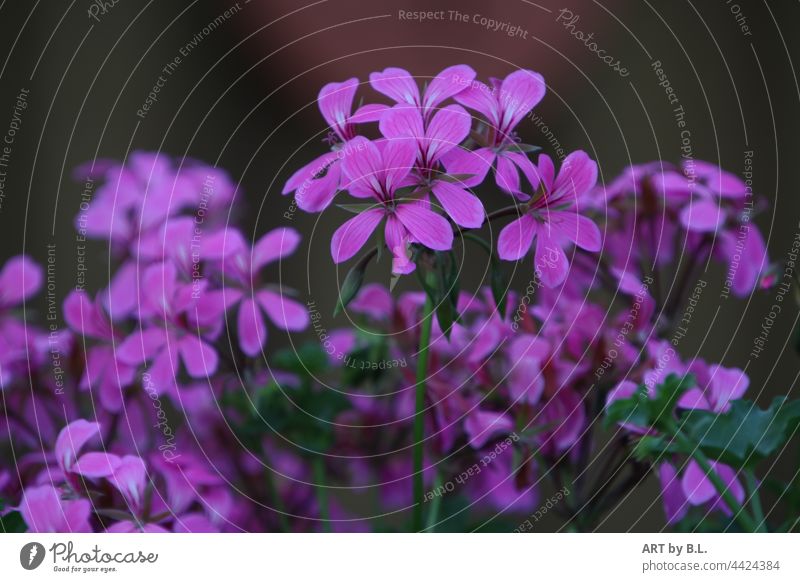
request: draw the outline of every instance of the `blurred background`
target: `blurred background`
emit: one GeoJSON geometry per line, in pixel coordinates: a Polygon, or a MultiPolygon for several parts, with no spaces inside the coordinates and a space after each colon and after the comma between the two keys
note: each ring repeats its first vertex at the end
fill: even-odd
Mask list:
{"type": "MultiPolygon", "coordinates": [[[[484,79],[524,67],[543,73],[549,87],[545,99],[518,128],[524,142],[538,144],[553,155],[555,142],[566,151],[585,149],[599,162],[603,181],[610,181],[625,165],[659,159],[678,163],[688,141],[677,124],[675,107],[682,106],[692,157],[714,162],[741,176],[747,152],[753,151],[753,188],[770,202],[755,219],[766,235],[772,261],[784,260],[800,222],[798,82],[794,60],[800,58],[800,40],[793,29],[800,20],[799,2],[736,1],[694,2],[549,1],[505,0],[495,3],[474,1],[288,0],[101,1],[68,3],[10,2],[1,3],[0,135],[17,119],[0,204],[1,259],[23,252],[46,261],[48,244],[56,244],[57,294],[62,297],[74,286],[76,263],[73,223],[84,185],[71,177],[74,166],[96,158],[122,159],[133,150],[150,150],[199,159],[226,169],[239,184],[234,219],[253,237],[275,226],[290,225],[304,233],[303,258],[281,264],[283,280],[313,297],[330,314],[335,300],[331,282],[343,276],[331,262],[328,247],[331,233],[346,215],[334,208],[320,216],[293,211],[291,198],[280,196],[284,182],[298,168],[323,152],[326,127],[315,104],[317,93],[324,83],[357,77],[364,83],[371,72],[390,66],[404,67],[423,81],[451,64],[468,63],[484,79]],[[662,68],[678,101],[671,104],[656,70],[662,68]],[[408,15],[416,11],[440,11],[441,18],[421,21],[408,15]],[[164,81],[148,111],[141,108],[161,75],[164,81]],[[594,48],[614,57],[611,66],[599,58],[594,48]],[[14,112],[22,92],[26,106],[16,118],[14,112]],[[490,19],[502,24],[495,30],[483,24],[490,19]]],[[[744,301],[729,299],[711,325],[724,272],[709,273],[710,289],[693,331],[680,346],[684,357],[697,355],[741,368],[775,295],[768,291],[744,301]]],[[[767,350],[750,363],[751,395],[764,404],[778,393],[795,393],[799,366],[792,334],[797,313],[786,308],[772,330],[767,350]]],[[[88,281],[98,286],[108,279],[107,249],[93,244],[88,281]]],[[[661,527],[660,507],[656,504],[636,529],[661,527]]],[[[624,528],[632,516],[614,514],[607,528],[624,528]]],[[[797,451],[789,451],[784,462],[788,477],[797,465],[797,451]]],[[[487,193],[488,206],[503,204],[502,195],[487,193]]],[[[366,86],[359,96],[382,101],[366,86]]],[[[632,499],[625,513],[640,510],[632,499]]],[[[642,510],[654,496],[642,497],[642,510]]]]}

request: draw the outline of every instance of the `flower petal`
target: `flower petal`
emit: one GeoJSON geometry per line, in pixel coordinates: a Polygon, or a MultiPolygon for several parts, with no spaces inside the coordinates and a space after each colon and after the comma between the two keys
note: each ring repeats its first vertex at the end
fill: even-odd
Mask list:
{"type": "Polygon", "coordinates": [[[318,105],[323,116],[330,127],[337,131],[341,137],[345,136],[345,127],[352,110],[352,106],[356,91],[359,83],[357,78],[352,78],[340,83],[330,83],[324,86],[321,90],[318,97],[318,105]]]}
{"type": "Polygon", "coordinates": [[[409,203],[397,205],[396,216],[416,241],[433,250],[449,250],[453,243],[453,232],[446,219],[430,210],[424,208],[418,204],[409,203]]]}
{"type": "Polygon", "coordinates": [[[503,81],[498,96],[498,100],[502,117],[497,128],[509,133],[534,106],[538,104],[544,96],[546,87],[543,77],[539,74],[528,70],[518,70],[508,75],[503,81]]]}
{"type": "MultiPolygon", "coordinates": [[[[598,171],[596,162],[589,157],[584,151],[579,150],[569,154],[564,160],[557,176],[552,186],[552,190],[549,194],[551,203],[567,201],[573,205],[596,185],[598,171]]],[[[544,171],[540,167],[540,171],[544,176],[544,171]]]]}
{"type": "Polygon", "coordinates": [[[700,505],[712,499],[716,494],[716,489],[700,466],[694,460],[690,460],[686,469],[681,483],[683,491],[688,501],[693,505],[700,505]]]}
{"type": "Polygon", "coordinates": [[[379,124],[379,128],[382,135],[388,139],[403,139],[422,140],[425,134],[423,119],[420,111],[418,107],[403,103],[396,105],[387,111],[382,117],[379,124]]]}
{"type": "Polygon", "coordinates": [[[252,269],[256,270],[276,260],[287,256],[295,252],[301,241],[301,236],[294,228],[277,228],[267,233],[258,240],[253,247],[252,256],[252,269]]]}
{"type": "Polygon", "coordinates": [[[309,323],[309,317],[308,310],[298,302],[288,298],[283,295],[272,291],[265,290],[257,293],[257,300],[275,325],[280,328],[285,330],[298,331],[305,329],[309,323]]]}
{"type": "Polygon", "coordinates": [[[452,183],[441,181],[435,181],[433,188],[433,193],[445,211],[456,224],[465,228],[478,228],[483,224],[485,213],[483,205],[475,195],[452,183]]]}
{"type": "Polygon", "coordinates": [[[456,105],[449,105],[435,113],[429,123],[425,135],[425,147],[428,163],[432,164],[439,160],[443,154],[460,145],[470,133],[472,118],[463,107],[456,105]]]}
{"type": "Polygon", "coordinates": [[[79,419],[69,424],[61,430],[57,438],[55,446],[55,451],[58,462],[63,471],[67,472],[71,471],[73,465],[82,447],[91,439],[95,436],[100,433],[100,425],[95,422],[89,422],[83,419],[79,419]]]}
{"type": "Polygon", "coordinates": [[[467,187],[477,186],[483,182],[489,170],[494,163],[496,156],[494,152],[489,148],[482,148],[475,150],[465,150],[461,148],[453,148],[442,156],[441,161],[449,174],[463,176],[461,180],[460,185],[467,187]]]}
{"type": "Polygon", "coordinates": [[[513,426],[511,419],[506,415],[502,413],[479,410],[475,410],[467,417],[464,427],[469,439],[470,445],[474,448],[478,449],[484,446],[488,440],[499,434],[504,434],[510,432],[513,426]]]}
{"type": "Polygon", "coordinates": [[[419,91],[416,83],[408,71],[403,69],[390,67],[385,69],[381,72],[374,72],[370,74],[370,83],[373,88],[380,93],[384,94],[398,103],[405,103],[415,105],[420,105],[420,100],[419,91]]]}
{"type": "Polygon", "coordinates": [[[351,258],[362,248],[384,216],[384,211],[380,208],[374,208],[360,213],[343,224],[335,231],[331,243],[331,252],[334,262],[338,264],[351,258]]]}
{"type": "Polygon", "coordinates": [[[662,492],[662,500],[667,521],[670,525],[676,523],[682,519],[686,514],[688,510],[688,506],[686,498],[683,493],[675,468],[670,463],[662,463],[659,467],[658,474],[662,492]]]}
{"type": "Polygon", "coordinates": [[[588,251],[595,252],[600,250],[602,243],[602,238],[598,227],[593,221],[579,214],[575,211],[564,211],[562,212],[548,212],[546,215],[547,221],[553,229],[562,236],[573,242],[578,246],[588,251]]]}
{"type": "Polygon", "coordinates": [[[569,262],[559,242],[547,233],[548,228],[539,228],[536,243],[536,247],[534,261],[534,270],[545,286],[552,288],[557,286],[563,282],[566,278],[569,270],[569,262]]]}
{"type": "Polygon", "coordinates": [[[423,97],[422,108],[427,112],[436,107],[445,100],[465,90],[474,80],[476,76],[476,72],[467,65],[456,65],[447,68],[440,72],[428,85],[423,97]]]}
{"type": "Polygon", "coordinates": [[[704,199],[690,202],[681,212],[680,215],[681,222],[687,230],[695,232],[715,232],[722,224],[725,217],[724,213],[716,202],[704,199]]]}
{"type": "Polygon", "coordinates": [[[73,466],[72,471],[73,472],[87,478],[101,478],[109,476],[119,467],[121,460],[117,455],[101,452],[90,452],[83,455],[77,460],[73,466]]]}
{"type": "Polygon", "coordinates": [[[43,268],[26,255],[19,255],[8,260],[0,272],[0,306],[13,306],[28,298],[37,292],[43,283],[43,268]]]}
{"type": "Polygon", "coordinates": [[[529,214],[525,214],[518,219],[510,223],[503,228],[499,236],[497,249],[499,257],[504,260],[513,261],[517,260],[526,255],[530,249],[537,230],[537,226],[533,217],[529,214]]]}
{"type": "Polygon", "coordinates": [[[267,333],[266,329],[260,309],[253,299],[247,298],[241,301],[238,313],[237,320],[237,324],[239,344],[244,353],[252,357],[258,354],[266,341],[267,333]]]}
{"type": "Polygon", "coordinates": [[[203,378],[208,377],[214,374],[218,365],[218,356],[216,351],[208,344],[190,333],[180,339],[178,347],[182,359],[190,376],[194,378],[203,378]]]}

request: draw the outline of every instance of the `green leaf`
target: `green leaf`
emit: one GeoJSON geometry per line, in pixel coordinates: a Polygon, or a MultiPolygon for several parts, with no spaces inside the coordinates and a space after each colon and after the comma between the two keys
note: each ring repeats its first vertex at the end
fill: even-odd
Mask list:
{"type": "Polygon", "coordinates": [[[510,283],[507,272],[493,253],[490,265],[490,285],[495,303],[497,306],[498,313],[501,319],[505,318],[506,310],[506,305],[507,293],[510,287],[510,283]]]}
{"type": "Polygon", "coordinates": [[[732,402],[728,413],[718,414],[704,410],[692,410],[685,412],[681,418],[682,429],[693,441],[697,442],[707,456],[735,467],[752,467],[760,461],[780,451],[800,426],[800,399],[788,403],[785,397],[777,397],[766,410],[762,410],[749,401],[739,400],[732,402]]]}
{"type": "Polygon", "coordinates": [[[640,385],[631,397],[617,400],[607,407],[604,422],[605,427],[618,423],[632,424],[644,428],[663,429],[669,427],[674,420],[674,409],[682,394],[695,385],[695,379],[691,374],[681,378],[674,374],[670,374],[663,383],[656,387],[652,395],[645,385],[640,385]]]}
{"type": "Polygon", "coordinates": [[[664,436],[646,435],[640,438],[634,445],[632,453],[635,459],[639,461],[653,460],[657,461],[666,454],[677,451],[668,441],[664,436]]]}
{"type": "Polygon", "coordinates": [[[328,356],[319,344],[313,343],[305,343],[297,349],[285,349],[277,351],[269,361],[272,365],[282,370],[296,373],[301,376],[318,375],[326,371],[328,367],[328,356]]]}
{"type": "Polygon", "coordinates": [[[364,281],[365,271],[370,259],[373,255],[367,254],[354,265],[348,272],[340,290],[336,306],[334,310],[334,317],[343,311],[351,301],[355,298],[362,286],[364,281]]]}
{"type": "Polygon", "coordinates": [[[0,530],[4,533],[23,533],[27,531],[27,527],[20,512],[16,511],[12,511],[0,517],[0,530]]]}

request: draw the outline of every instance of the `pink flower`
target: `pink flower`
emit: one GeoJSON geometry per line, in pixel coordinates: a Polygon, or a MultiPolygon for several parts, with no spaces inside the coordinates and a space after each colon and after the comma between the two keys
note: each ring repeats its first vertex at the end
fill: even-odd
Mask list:
{"type": "Polygon", "coordinates": [[[690,371],[697,375],[698,382],[706,388],[695,387],[684,393],[677,405],[684,408],[710,410],[716,413],[726,413],[730,408],[730,402],[743,396],[749,385],[749,378],[742,370],[734,368],[725,368],[719,365],[708,366],[704,374],[700,368],[706,368],[705,364],[696,362],[690,371]]]}
{"type": "Polygon", "coordinates": [[[64,475],[71,484],[75,485],[79,482],[72,475],[79,475],[83,477],[92,479],[108,477],[118,468],[121,462],[120,458],[116,455],[103,452],[88,452],[81,455],[80,452],[86,443],[98,436],[100,432],[100,424],[80,419],[71,423],[62,429],[57,438],[55,446],[56,460],[64,475]]]}
{"type": "Polygon", "coordinates": [[[431,116],[436,108],[447,99],[463,92],[473,83],[476,73],[472,68],[466,65],[457,65],[446,68],[432,79],[421,96],[416,82],[409,72],[403,69],[391,67],[379,72],[375,72],[370,75],[370,85],[377,91],[392,99],[398,104],[410,105],[419,109],[426,120],[431,116]]]}
{"type": "Polygon", "coordinates": [[[135,374],[135,367],[116,360],[112,342],[118,338],[110,324],[103,304],[99,297],[92,303],[83,289],[70,292],[64,303],[64,318],[72,330],[86,337],[100,340],[104,343],[87,348],[84,373],[80,383],[81,388],[85,390],[95,389],[99,392],[100,402],[108,411],[117,412],[122,408],[123,390],[133,382],[135,374]]]}
{"type": "Polygon", "coordinates": [[[417,147],[416,167],[414,172],[417,185],[430,188],[444,210],[456,224],[466,228],[477,228],[483,223],[485,209],[478,198],[454,183],[441,179],[444,173],[439,163],[443,155],[460,145],[470,133],[471,117],[461,106],[451,105],[436,111],[426,123],[421,110],[417,106],[397,105],[384,114],[380,122],[380,130],[387,139],[396,140],[408,140],[417,147]]]}
{"type": "Polygon", "coordinates": [[[501,189],[520,198],[525,198],[520,189],[519,170],[533,183],[536,172],[530,160],[518,150],[514,128],[541,100],[545,93],[545,82],[540,74],[526,70],[519,70],[509,74],[504,80],[491,79],[491,88],[480,82],[474,82],[465,90],[455,95],[455,101],[482,114],[488,123],[488,132],[484,137],[482,147],[470,152],[454,150],[445,158],[444,163],[451,174],[472,174],[473,178],[465,181],[466,185],[473,186],[482,182],[489,168],[496,164],[495,181],[501,189]]]}
{"type": "Polygon", "coordinates": [[[204,294],[191,285],[178,282],[174,264],[168,262],[156,264],[146,269],[141,282],[142,300],[139,313],[144,323],[119,345],[116,356],[123,363],[134,366],[147,362],[152,362],[149,370],[155,390],[160,394],[175,386],[175,379],[179,369],[179,356],[189,375],[194,378],[204,378],[214,374],[218,364],[218,353],[207,341],[209,337],[219,333],[224,307],[220,293],[209,297],[213,303],[207,301],[211,314],[203,311],[200,307],[204,294]],[[149,319],[153,320],[151,325],[146,324],[149,319]]]}
{"type": "Polygon", "coordinates": [[[341,177],[340,163],[342,155],[341,147],[355,136],[355,124],[376,121],[387,106],[374,104],[363,106],[352,114],[352,107],[359,81],[355,77],[341,83],[331,83],[324,86],[320,92],[318,99],[319,107],[331,131],[328,139],[332,143],[333,151],[322,155],[293,174],[284,186],[282,194],[294,193],[298,207],[307,212],[320,212],[330,204],[339,188],[341,177]]]}
{"type": "MultiPolygon", "coordinates": [[[[711,502],[711,509],[719,509],[730,516],[731,511],[720,495],[706,473],[694,460],[690,460],[681,480],[682,491],[689,503],[693,505],[700,505],[711,502]]],[[[713,469],[719,476],[734,498],[741,504],[745,496],[744,488],[736,477],[736,472],[730,467],[719,462],[711,461],[710,463],[713,469]]]]}
{"type": "Polygon", "coordinates": [[[446,219],[432,211],[426,202],[415,199],[402,199],[397,197],[398,190],[407,184],[411,168],[417,155],[417,146],[407,140],[382,141],[379,146],[363,137],[357,137],[348,144],[353,150],[344,160],[343,168],[348,180],[344,185],[355,197],[375,199],[375,205],[352,218],[339,227],[332,237],[331,251],[334,262],[338,264],[351,258],[361,249],[381,222],[385,220],[385,242],[389,249],[405,248],[409,242],[415,242],[434,250],[448,250],[452,247],[453,237],[452,229],[446,219]]]}
{"type": "Polygon", "coordinates": [[[24,255],[19,255],[8,260],[0,272],[0,311],[17,306],[37,292],[41,287],[43,279],[43,269],[30,258],[24,255]]]}
{"type": "Polygon", "coordinates": [[[91,508],[90,501],[83,499],[74,499],[70,500],[62,499],[57,489],[49,484],[43,486],[26,488],[19,508],[25,522],[28,526],[30,531],[38,533],[85,533],[91,531],[89,519],[91,508]]]}
{"type": "Polygon", "coordinates": [[[209,237],[203,244],[203,253],[209,258],[221,261],[221,270],[226,282],[223,292],[226,309],[239,302],[237,325],[240,348],[249,356],[255,356],[262,350],[267,336],[262,310],[277,327],[284,330],[301,331],[309,325],[309,316],[306,308],[299,303],[285,296],[284,291],[276,286],[263,285],[259,280],[259,274],[262,268],[294,253],[300,243],[301,237],[293,228],[278,228],[264,235],[250,248],[239,231],[232,228],[209,237]]]}
{"type": "Polygon", "coordinates": [[[570,241],[589,251],[599,251],[601,244],[601,236],[598,228],[591,220],[579,214],[575,207],[577,200],[594,186],[597,176],[597,166],[584,151],[576,151],[567,156],[557,177],[554,176],[554,165],[547,155],[540,155],[538,171],[541,182],[540,192],[527,204],[521,217],[504,227],[498,238],[498,254],[503,260],[515,261],[526,255],[536,241],[534,271],[546,286],[555,287],[564,281],[570,267],[563,249],[570,241]]]}

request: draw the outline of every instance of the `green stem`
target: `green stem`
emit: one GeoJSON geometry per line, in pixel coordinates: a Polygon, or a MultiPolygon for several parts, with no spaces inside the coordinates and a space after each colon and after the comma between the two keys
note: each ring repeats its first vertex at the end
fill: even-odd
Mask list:
{"type": "MultiPolygon", "coordinates": [[[[437,495],[432,499],[430,510],[427,518],[425,531],[430,532],[434,532],[438,517],[441,503],[442,495],[437,495]]],[[[433,491],[438,491],[442,483],[442,478],[438,470],[435,475],[433,491]]]]}
{"type": "Polygon", "coordinates": [[[268,494],[274,507],[274,511],[277,513],[282,533],[283,532],[290,532],[290,526],[287,515],[285,511],[275,479],[271,468],[267,467],[264,471],[264,477],[266,484],[268,494]]]}
{"type": "Polygon", "coordinates": [[[315,487],[318,505],[319,505],[320,517],[322,519],[324,531],[331,532],[331,524],[327,489],[325,485],[325,470],[323,457],[319,455],[314,458],[313,465],[315,480],[315,487]]]}
{"type": "Polygon", "coordinates": [[[428,375],[429,353],[429,346],[432,328],[434,304],[431,298],[427,293],[424,308],[421,327],[420,344],[417,363],[415,395],[415,412],[413,428],[413,498],[415,503],[413,517],[413,531],[418,532],[423,528],[424,479],[423,470],[424,442],[424,416],[426,381],[428,375]]]}
{"type": "Polygon", "coordinates": [[[757,523],[757,532],[766,532],[766,522],[762,506],[758,489],[758,483],[755,475],[751,468],[743,471],[744,478],[748,496],[748,504],[752,508],[755,519],[757,523]]]}
{"type": "Polygon", "coordinates": [[[698,464],[712,483],[719,494],[733,513],[736,520],[747,532],[756,532],[758,528],[751,517],[738,502],[735,498],[732,493],[711,465],[709,460],[696,444],[683,434],[674,422],[670,426],[675,439],[678,443],[698,464]]]}

